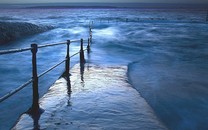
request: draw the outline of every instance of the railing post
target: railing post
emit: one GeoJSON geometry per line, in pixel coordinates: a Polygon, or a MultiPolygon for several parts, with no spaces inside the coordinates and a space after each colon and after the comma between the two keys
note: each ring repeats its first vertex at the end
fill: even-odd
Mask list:
{"type": "Polygon", "coordinates": [[[88,40],[87,51],[89,54],[90,50],[90,38],[88,38],[88,40]]]}
{"type": "Polygon", "coordinates": [[[91,25],[89,30],[90,36],[90,44],[92,41],[92,30],[91,25]]]}
{"type": "Polygon", "coordinates": [[[65,68],[65,72],[68,76],[69,75],[70,63],[70,58],[69,54],[70,56],[69,52],[70,40],[67,40],[67,52],[66,57],[65,68]]]}
{"type": "Polygon", "coordinates": [[[37,63],[36,54],[38,50],[38,48],[37,44],[31,44],[31,46],[32,50],[31,48],[32,56],[32,67],[33,81],[33,85],[32,83],[33,87],[33,96],[32,111],[34,112],[38,112],[39,108],[39,97],[38,86],[38,82],[37,67],[37,63]]]}
{"type": "Polygon", "coordinates": [[[80,63],[84,63],[85,61],[84,57],[83,44],[83,39],[81,39],[80,54],[80,63]]]}

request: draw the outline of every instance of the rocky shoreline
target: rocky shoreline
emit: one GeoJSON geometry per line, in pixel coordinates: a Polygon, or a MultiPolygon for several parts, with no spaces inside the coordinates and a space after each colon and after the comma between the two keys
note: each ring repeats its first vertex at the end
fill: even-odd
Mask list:
{"type": "Polygon", "coordinates": [[[23,22],[0,22],[0,44],[9,43],[7,42],[13,41],[22,37],[28,36],[31,35],[36,34],[47,31],[55,28],[52,26],[44,25],[46,26],[42,25],[36,25],[31,23],[23,22]]]}

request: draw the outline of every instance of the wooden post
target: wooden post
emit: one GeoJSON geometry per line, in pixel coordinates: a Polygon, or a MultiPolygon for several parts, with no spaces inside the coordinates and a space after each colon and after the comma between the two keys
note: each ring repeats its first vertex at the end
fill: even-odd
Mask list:
{"type": "Polygon", "coordinates": [[[70,58],[69,54],[70,56],[69,52],[70,40],[67,40],[67,52],[66,56],[65,69],[65,74],[69,76],[70,62],[70,58]]]}
{"type": "Polygon", "coordinates": [[[80,54],[80,63],[82,63],[82,65],[85,61],[84,57],[83,44],[83,39],[81,39],[80,54]]]}
{"type": "Polygon", "coordinates": [[[37,67],[37,61],[36,56],[38,49],[38,48],[37,44],[31,44],[31,46],[32,50],[31,48],[32,56],[32,68],[33,74],[32,72],[33,76],[33,86],[32,84],[33,88],[33,99],[32,108],[32,112],[38,112],[39,110],[39,97],[38,86],[38,82],[37,67]]]}
{"type": "Polygon", "coordinates": [[[90,38],[88,38],[88,43],[87,48],[87,52],[90,53],[90,38]]]}

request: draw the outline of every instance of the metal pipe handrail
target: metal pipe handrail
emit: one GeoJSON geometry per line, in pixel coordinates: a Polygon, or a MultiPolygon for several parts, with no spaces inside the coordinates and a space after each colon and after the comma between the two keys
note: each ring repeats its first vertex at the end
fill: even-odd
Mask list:
{"type": "Polygon", "coordinates": [[[54,46],[65,44],[67,43],[65,42],[59,42],[61,43],[48,44],[43,45],[39,45],[38,48],[42,48],[54,46]]]}
{"type": "Polygon", "coordinates": [[[80,42],[80,39],[75,39],[77,40],[70,40],[70,43],[75,42],[80,42]]]}
{"type": "Polygon", "coordinates": [[[87,40],[80,39],[82,40],[68,40],[65,42],[55,43],[51,44],[39,45],[39,46],[36,44],[31,44],[31,47],[19,49],[4,50],[0,51],[0,55],[6,54],[13,53],[21,52],[30,50],[32,53],[32,79],[31,79],[23,84],[17,88],[11,91],[5,95],[1,97],[0,98],[0,103],[13,95],[19,91],[24,88],[31,83],[34,83],[32,84],[33,90],[33,101],[31,109],[30,108],[31,112],[37,112],[39,109],[39,104],[38,79],[52,70],[60,65],[65,62],[65,71],[64,73],[69,76],[70,60],[70,58],[74,57],[75,55],[80,54],[80,64],[86,63],[85,62],[84,55],[84,51],[88,50],[88,54],[90,49],[90,44],[92,40],[92,36],[91,25],[90,28],[89,26],[90,30],[89,32],[90,36],[87,40]],[[53,66],[47,70],[38,75],[37,70],[37,53],[39,48],[44,48],[53,46],[62,45],[62,44],[66,44],[67,46],[67,53],[65,59],[53,66]],[[81,42],[80,47],[80,51],[79,51],[71,56],[69,56],[69,47],[70,43],[75,42],[79,42],[79,41],[81,42]],[[84,42],[88,42],[87,48],[85,49],[83,49],[83,44],[84,42]]]}
{"type": "MultiPolygon", "coordinates": [[[[32,82],[33,82],[33,79],[30,79],[30,80],[26,82],[20,86],[16,89],[11,91],[2,97],[0,98],[0,102],[1,102],[10,97],[19,91],[24,88],[32,82]]],[[[57,64],[53,66],[39,75],[38,74],[38,78],[39,78],[46,74],[63,63],[67,60],[65,59],[63,60],[57,64]]],[[[27,51],[32,49],[32,46],[31,48],[27,48],[19,50],[17,49],[6,51],[5,50],[5,54],[12,53],[11,51],[13,51],[13,53],[23,51],[27,51]]],[[[67,43],[65,42],[61,42],[63,43],[56,43],[51,45],[49,44],[37,47],[37,48],[41,48],[45,47],[58,45],[65,44],[67,43]]],[[[79,54],[81,51],[78,51],[78,52],[70,56],[70,58],[74,57],[74,56],[79,54]]],[[[69,41],[72,42],[76,42],[79,40],[71,40],[73,41],[69,41]]],[[[84,51],[88,50],[87,49],[87,48],[83,50],[84,51]]]]}
{"type": "MultiPolygon", "coordinates": [[[[8,54],[22,52],[32,50],[32,47],[28,47],[28,48],[13,49],[7,50],[0,50],[0,55],[8,54]]],[[[68,42],[60,42],[58,43],[48,44],[42,45],[38,45],[38,48],[42,48],[54,46],[65,44],[68,42]]],[[[71,40],[70,42],[72,43],[73,42],[78,42],[81,40],[71,40]]],[[[82,41],[86,41],[88,40],[84,40],[82,41]]]]}
{"type": "Polygon", "coordinates": [[[39,75],[38,74],[38,78],[39,78],[46,74],[52,70],[60,65],[66,61],[66,59],[62,61],[53,66],[39,75]]]}
{"type": "MultiPolygon", "coordinates": [[[[70,58],[71,58],[79,54],[80,52],[79,50],[78,52],[70,56],[70,58]]],[[[82,51],[84,51],[88,50],[88,48],[87,48],[82,51]]]]}
{"type": "Polygon", "coordinates": [[[10,97],[19,91],[24,88],[31,83],[32,83],[33,79],[31,79],[29,80],[14,90],[11,91],[2,97],[0,98],[0,102],[1,102],[10,97]]]}
{"type": "MultiPolygon", "coordinates": [[[[54,46],[65,44],[67,44],[67,42],[58,42],[60,43],[47,44],[43,45],[39,45],[38,48],[42,48],[54,46]]],[[[81,40],[71,40],[70,42],[72,43],[73,42],[79,42],[81,40]]]]}
{"type": "Polygon", "coordinates": [[[78,52],[70,56],[70,58],[71,58],[80,53],[80,51],[78,51],[78,52]]]}
{"type": "Polygon", "coordinates": [[[27,51],[33,49],[30,47],[27,48],[17,49],[3,50],[0,51],[0,55],[8,54],[13,53],[15,53],[27,51]]]}
{"type": "Polygon", "coordinates": [[[82,51],[87,51],[88,49],[87,48],[82,51]]]}

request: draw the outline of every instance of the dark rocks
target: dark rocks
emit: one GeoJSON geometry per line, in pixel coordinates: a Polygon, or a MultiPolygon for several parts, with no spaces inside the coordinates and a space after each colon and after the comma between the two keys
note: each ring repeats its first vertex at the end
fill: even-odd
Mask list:
{"type": "Polygon", "coordinates": [[[22,37],[31,35],[47,31],[54,28],[53,26],[39,26],[34,24],[23,22],[0,22],[0,44],[6,43],[17,39],[22,37]]]}

